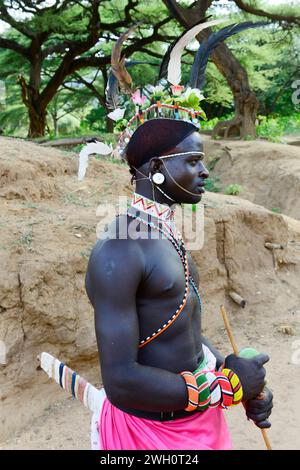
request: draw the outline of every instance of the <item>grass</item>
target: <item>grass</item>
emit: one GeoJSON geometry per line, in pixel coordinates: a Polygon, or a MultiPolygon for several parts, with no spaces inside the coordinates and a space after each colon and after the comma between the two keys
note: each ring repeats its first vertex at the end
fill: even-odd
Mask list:
{"type": "Polygon", "coordinates": [[[260,123],[257,127],[257,135],[262,138],[264,138],[272,142],[281,142],[281,138],[285,135],[299,133],[300,131],[300,113],[295,113],[288,116],[274,116],[272,117],[258,116],[260,123]]]}
{"type": "Polygon", "coordinates": [[[73,192],[66,192],[61,196],[61,200],[64,205],[74,205],[78,207],[93,207],[93,204],[89,203],[84,199],[77,194],[73,192]]]}
{"type": "Polygon", "coordinates": [[[35,203],[31,202],[27,202],[29,203],[24,203],[24,207],[32,209],[38,209],[39,207],[39,205],[35,203]]]}
{"type": "Polygon", "coordinates": [[[33,240],[33,235],[31,231],[30,231],[26,233],[21,235],[19,239],[20,244],[30,246],[33,240]]]}
{"type": "Polygon", "coordinates": [[[216,163],[217,164],[221,157],[219,156],[212,158],[212,159],[211,161],[208,156],[208,159],[209,161],[207,165],[206,165],[209,172],[213,171],[215,167],[216,163]]]}
{"type": "Polygon", "coordinates": [[[81,251],[80,254],[81,256],[85,258],[89,258],[91,254],[92,250],[92,248],[88,248],[86,249],[81,251]]]}
{"type": "MultiPolygon", "coordinates": [[[[262,138],[275,143],[280,143],[284,135],[288,135],[299,134],[300,130],[300,112],[295,112],[289,115],[278,115],[266,116],[258,115],[257,118],[259,123],[256,127],[257,137],[262,138]]],[[[222,121],[233,118],[233,114],[225,115],[219,118],[214,118],[205,122],[200,123],[203,130],[212,130],[219,121],[222,121]]],[[[246,136],[243,140],[253,140],[252,136],[246,136]]],[[[215,140],[219,140],[222,138],[216,135],[215,140]]]]}
{"type": "Polygon", "coordinates": [[[30,229],[20,235],[20,236],[17,240],[12,243],[12,245],[20,246],[24,246],[28,248],[29,250],[31,249],[31,245],[33,241],[33,236],[32,227],[30,227],[30,229]]]}
{"type": "Polygon", "coordinates": [[[224,194],[229,195],[236,195],[240,194],[243,190],[243,187],[241,185],[235,184],[231,184],[227,186],[224,191],[224,194]]]}
{"type": "Polygon", "coordinates": [[[219,187],[220,179],[218,176],[209,176],[205,181],[205,189],[210,192],[212,192],[219,193],[221,190],[220,185],[219,187]]]}

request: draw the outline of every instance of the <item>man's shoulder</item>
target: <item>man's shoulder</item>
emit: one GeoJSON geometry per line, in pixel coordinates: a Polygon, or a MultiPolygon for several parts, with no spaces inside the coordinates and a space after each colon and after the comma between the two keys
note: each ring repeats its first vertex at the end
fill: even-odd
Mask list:
{"type": "Polygon", "coordinates": [[[93,248],[90,256],[88,270],[93,269],[95,266],[100,267],[108,261],[116,263],[119,266],[123,266],[129,263],[132,266],[142,266],[144,263],[144,254],[140,244],[138,241],[127,237],[114,236],[114,233],[110,230],[101,238],[97,241],[93,248]]]}

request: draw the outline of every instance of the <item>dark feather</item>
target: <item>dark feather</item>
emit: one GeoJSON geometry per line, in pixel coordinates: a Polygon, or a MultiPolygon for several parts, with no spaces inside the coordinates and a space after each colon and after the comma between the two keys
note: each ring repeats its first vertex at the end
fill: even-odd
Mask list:
{"type": "Polygon", "coordinates": [[[172,50],[175,44],[174,42],[171,46],[170,44],[163,58],[161,63],[158,77],[158,81],[161,79],[167,77],[168,65],[170,57],[171,50],[172,50]]]}
{"type": "Polygon", "coordinates": [[[131,33],[137,29],[137,27],[141,25],[141,22],[138,22],[126,31],[119,37],[114,46],[112,50],[111,57],[111,67],[112,71],[118,80],[120,87],[124,93],[131,94],[132,92],[132,79],[125,66],[125,57],[121,57],[122,51],[123,43],[127,40],[131,33]]]}
{"type": "MultiPolygon", "coordinates": [[[[106,105],[108,109],[112,109],[112,110],[117,108],[120,102],[119,91],[119,85],[118,81],[111,68],[108,76],[108,80],[106,90],[106,105]]],[[[159,65],[154,63],[143,61],[125,61],[125,67],[127,68],[131,67],[135,65],[147,64],[148,65],[158,66],[159,65]]]]}
{"type": "Polygon", "coordinates": [[[234,35],[246,29],[251,28],[263,26],[270,23],[264,22],[258,22],[254,23],[249,21],[237,24],[233,24],[226,27],[212,34],[205,40],[202,43],[196,54],[193,65],[191,69],[190,78],[189,85],[190,83],[191,88],[196,88],[203,89],[205,82],[205,72],[209,57],[213,50],[221,43],[225,40],[234,35]]]}

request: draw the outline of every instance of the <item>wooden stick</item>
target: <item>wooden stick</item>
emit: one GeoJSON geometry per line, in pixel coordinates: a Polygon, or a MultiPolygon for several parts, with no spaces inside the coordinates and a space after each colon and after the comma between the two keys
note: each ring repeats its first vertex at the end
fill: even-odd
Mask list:
{"type": "Polygon", "coordinates": [[[246,303],[245,299],[243,299],[240,295],[233,291],[231,291],[230,290],[229,295],[234,302],[238,304],[243,308],[245,307],[246,303]]]}
{"type": "Polygon", "coordinates": [[[265,246],[266,248],[270,250],[279,249],[283,250],[284,249],[284,245],[282,244],[278,244],[267,242],[266,241],[265,246]]]}
{"type": "MultiPolygon", "coordinates": [[[[231,329],[226,311],[224,306],[222,304],[221,306],[221,312],[226,330],[228,335],[235,355],[238,356],[239,351],[236,343],[231,329]]],[[[260,429],[261,432],[266,446],[268,450],[272,450],[271,444],[268,436],[267,433],[266,429],[260,429]]]]}

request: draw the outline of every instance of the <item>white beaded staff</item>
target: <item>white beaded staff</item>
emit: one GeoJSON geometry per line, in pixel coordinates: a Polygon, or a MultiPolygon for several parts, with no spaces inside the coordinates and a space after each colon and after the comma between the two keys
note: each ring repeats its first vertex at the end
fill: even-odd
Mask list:
{"type": "Polygon", "coordinates": [[[73,397],[81,401],[92,413],[100,412],[103,402],[103,389],[99,390],[63,363],[50,354],[43,351],[37,358],[40,364],[40,367],[47,373],[48,377],[53,379],[57,383],[65,390],[73,395],[73,397]],[[73,384],[71,380],[67,380],[74,377],[73,384]]]}

